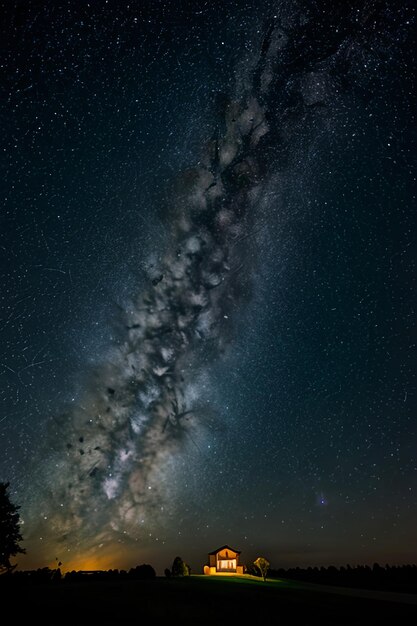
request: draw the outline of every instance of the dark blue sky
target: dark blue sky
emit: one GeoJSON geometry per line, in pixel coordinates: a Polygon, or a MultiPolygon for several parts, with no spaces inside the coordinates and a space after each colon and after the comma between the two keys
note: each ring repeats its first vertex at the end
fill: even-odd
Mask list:
{"type": "Polygon", "coordinates": [[[0,480],[10,480],[13,497],[22,505],[28,564],[49,564],[57,554],[64,563],[116,566],[148,561],[163,569],[178,552],[197,570],[207,552],[227,542],[241,550],[244,561],[264,552],[274,566],[412,561],[417,482],[415,310],[416,292],[414,56],[410,44],[416,16],[409,3],[357,3],[335,9],[330,2],[196,2],[9,2],[2,10],[1,44],[2,204],[0,215],[1,297],[0,326],[0,480]],[[201,180],[212,175],[214,195],[197,216],[201,180]],[[244,115],[266,130],[261,138],[245,144],[244,115]],[[234,150],[236,141],[241,153],[234,166],[221,165],[221,149],[234,150]],[[96,422],[86,436],[84,425],[100,418],[104,393],[112,421],[96,422]],[[179,330],[161,326],[164,309],[179,330]],[[135,381],[125,378],[132,359],[136,368],[135,381]],[[144,336],[134,335],[139,324],[146,329],[144,336]]]}

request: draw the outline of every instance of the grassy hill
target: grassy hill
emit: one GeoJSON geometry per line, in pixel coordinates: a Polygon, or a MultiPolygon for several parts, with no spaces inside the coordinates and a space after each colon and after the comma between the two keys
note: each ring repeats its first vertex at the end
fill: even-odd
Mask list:
{"type": "Polygon", "coordinates": [[[241,624],[256,623],[270,623],[284,625],[345,625],[414,624],[417,616],[417,605],[344,595],[335,589],[329,594],[318,586],[283,580],[269,580],[265,582],[248,577],[214,577],[193,576],[185,578],[132,581],[84,582],[52,584],[25,584],[9,590],[0,585],[0,592],[3,604],[12,606],[14,615],[9,623],[30,624],[39,620],[43,624],[53,625],[70,624],[78,626],[97,624],[104,625],[139,624],[228,624],[239,620],[241,624]]]}

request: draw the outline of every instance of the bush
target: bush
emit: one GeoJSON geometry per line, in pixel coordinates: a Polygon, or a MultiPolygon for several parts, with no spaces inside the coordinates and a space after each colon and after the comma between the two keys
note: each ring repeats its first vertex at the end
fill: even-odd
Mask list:
{"type": "Polygon", "coordinates": [[[132,568],[129,572],[129,577],[135,579],[151,579],[156,577],[156,573],[153,567],[149,564],[143,564],[132,568]]]}
{"type": "Polygon", "coordinates": [[[183,561],[181,557],[178,556],[174,559],[171,572],[173,577],[189,576],[190,574],[190,567],[183,561]]]}

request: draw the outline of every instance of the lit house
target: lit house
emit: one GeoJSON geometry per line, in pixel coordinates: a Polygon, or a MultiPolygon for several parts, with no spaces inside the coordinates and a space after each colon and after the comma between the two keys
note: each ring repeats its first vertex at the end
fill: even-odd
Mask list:
{"type": "Polygon", "coordinates": [[[209,564],[204,567],[204,574],[208,575],[227,574],[244,574],[244,566],[239,564],[240,551],[234,550],[230,546],[226,545],[212,552],[210,552],[208,556],[209,564]]]}

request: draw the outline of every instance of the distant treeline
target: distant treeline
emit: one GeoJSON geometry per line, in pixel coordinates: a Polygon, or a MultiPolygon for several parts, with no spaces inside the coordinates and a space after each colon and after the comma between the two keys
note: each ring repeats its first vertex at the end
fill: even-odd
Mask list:
{"type": "MultiPolygon", "coordinates": [[[[63,576],[60,567],[62,563],[58,561],[56,570],[48,567],[40,568],[33,570],[10,570],[6,573],[0,575],[0,583],[11,584],[51,583],[55,584],[78,582],[104,581],[143,580],[148,580],[156,578],[156,573],[154,568],[149,564],[142,564],[127,570],[120,569],[98,570],[88,571],[84,570],[74,571],[68,571],[63,576]]],[[[171,569],[166,568],[164,572],[166,577],[171,578],[189,576],[191,572],[190,566],[182,560],[181,556],[176,556],[173,562],[171,569]]]]}
{"type": "Polygon", "coordinates": [[[156,577],[156,573],[153,567],[148,564],[142,564],[128,570],[119,570],[117,569],[89,571],[70,571],[62,575],[60,568],[55,569],[51,569],[47,567],[34,570],[20,570],[0,576],[0,583],[18,584],[23,583],[68,583],[86,581],[129,580],[137,580],[152,579],[156,577]]]}
{"type": "Polygon", "coordinates": [[[334,566],[324,567],[318,567],[279,569],[270,570],[268,576],[272,578],[283,578],[327,585],[335,585],[339,586],[394,591],[408,592],[412,593],[417,591],[417,565],[390,566],[390,565],[381,566],[376,562],[372,567],[365,565],[352,566],[348,565],[338,568],[334,566]]]}

